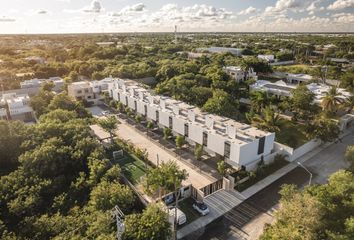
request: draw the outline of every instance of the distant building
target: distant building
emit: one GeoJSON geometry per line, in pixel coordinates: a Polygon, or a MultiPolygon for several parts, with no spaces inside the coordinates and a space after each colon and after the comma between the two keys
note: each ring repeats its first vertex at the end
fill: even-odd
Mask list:
{"type": "Polygon", "coordinates": [[[270,62],[274,62],[275,60],[275,56],[273,55],[258,55],[257,58],[263,60],[264,60],[270,63],[270,62]]]}
{"type": "Polygon", "coordinates": [[[78,101],[86,101],[89,103],[93,104],[97,104],[102,98],[101,93],[108,91],[108,84],[112,82],[114,80],[111,78],[105,78],[105,79],[98,81],[91,81],[93,82],[85,81],[71,83],[68,87],[68,95],[78,101]]]}
{"type": "Polygon", "coordinates": [[[46,83],[52,82],[54,84],[53,91],[60,92],[63,88],[65,83],[63,79],[59,77],[51,77],[48,79],[39,79],[35,78],[35,79],[26,80],[20,83],[21,89],[34,88],[39,88],[45,84],[46,83]]]}
{"type": "Polygon", "coordinates": [[[311,75],[305,74],[297,74],[287,73],[286,76],[288,82],[294,84],[307,83],[313,80],[313,77],[311,75]]]}
{"type": "Polygon", "coordinates": [[[96,42],[96,43],[98,46],[107,47],[115,45],[115,42],[114,42],[108,41],[110,42],[96,42]]]}
{"type": "Polygon", "coordinates": [[[24,59],[30,62],[33,62],[39,64],[44,64],[45,62],[45,58],[37,56],[31,56],[24,59]]]}
{"type": "Polygon", "coordinates": [[[251,78],[257,80],[257,76],[256,72],[254,72],[252,68],[249,69],[247,74],[245,74],[245,72],[241,67],[237,66],[227,66],[223,68],[223,71],[230,75],[232,79],[233,79],[237,82],[240,82],[245,81],[251,78]]]}
{"type": "Polygon", "coordinates": [[[198,48],[197,50],[198,52],[202,52],[206,51],[212,53],[230,53],[237,56],[241,56],[242,54],[243,49],[237,48],[219,47],[211,47],[207,48],[198,48]]]}
{"type": "MultiPolygon", "coordinates": [[[[257,82],[251,85],[250,84],[250,89],[254,91],[262,91],[278,96],[286,96],[290,97],[292,96],[291,91],[295,89],[299,85],[292,84],[288,84],[281,80],[274,83],[264,80],[258,80],[257,82]]],[[[314,103],[320,104],[322,102],[322,98],[326,95],[326,93],[330,91],[331,87],[331,86],[324,84],[311,83],[311,84],[306,85],[309,90],[315,95],[314,103]]],[[[350,98],[351,94],[347,91],[346,90],[341,88],[337,88],[337,90],[340,94],[340,98],[344,100],[346,100],[350,98]]]]}
{"type": "Polygon", "coordinates": [[[32,108],[30,107],[29,102],[30,99],[28,95],[16,95],[16,93],[11,93],[7,94],[3,94],[1,98],[0,99],[0,118],[2,119],[13,120],[18,120],[26,122],[35,121],[34,112],[32,108]]]}

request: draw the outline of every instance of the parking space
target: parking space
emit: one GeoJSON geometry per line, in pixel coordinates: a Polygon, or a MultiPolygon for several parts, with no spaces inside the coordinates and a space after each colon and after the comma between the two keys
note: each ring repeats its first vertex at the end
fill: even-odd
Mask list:
{"type": "Polygon", "coordinates": [[[95,117],[100,117],[104,116],[104,112],[108,109],[104,109],[103,107],[99,106],[93,106],[86,109],[95,117]]]}

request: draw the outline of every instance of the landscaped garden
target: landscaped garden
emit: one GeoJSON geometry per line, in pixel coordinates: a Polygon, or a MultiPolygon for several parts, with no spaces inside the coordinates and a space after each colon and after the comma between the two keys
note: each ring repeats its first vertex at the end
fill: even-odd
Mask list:
{"type": "Polygon", "coordinates": [[[274,161],[271,163],[266,165],[264,164],[260,164],[255,172],[250,172],[240,171],[235,174],[231,175],[236,178],[235,179],[235,190],[241,192],[245,190],[256,183],[270,175],[283,167],[289,163],[290,162],[286,161],[285,156],[281,155],[276,155],[274,161]],[[242,180],[241,176],[245,176],[248,175],[248,179],[245,181],[237,185],[237,181],[242,180]]]}
{"type": "Polygon", "coordinates": [[[290,121],[285,119],[281,119],[279,129],[280,127],[280,131],[276,132],[276,138],[275,140],[280,143],[283,144],[287,145],[293,148],[295,148],[299,147],[309,141],[310,139],[306,136],[305,131],[305,126],[301,124],[290,121]]]}

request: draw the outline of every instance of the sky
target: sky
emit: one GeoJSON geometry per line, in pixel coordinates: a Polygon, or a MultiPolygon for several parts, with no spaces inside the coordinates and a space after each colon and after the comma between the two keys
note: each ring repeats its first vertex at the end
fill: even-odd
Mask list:
{"type": "Polygon", "coordinates": [[[17,33],[77,33],[130,32],[173,32],[175,25],[180,32],[310,32],[354,32],[354,0],[166,0],[86,0],[0,0],[0,34],[17,33]]]}

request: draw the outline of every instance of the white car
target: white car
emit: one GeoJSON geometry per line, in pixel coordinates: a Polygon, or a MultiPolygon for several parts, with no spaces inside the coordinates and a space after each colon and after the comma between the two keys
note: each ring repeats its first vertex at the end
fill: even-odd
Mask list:
{"type": "Polygon", "coordinates": [[[193,208],[203,216],[207,215],[210,212],[208,207],[205,203],[201,202],[196,202],[193,204],[193,208]]]}
{"type": "MultiPolygon", "coordinates": [[[[177,225],[182,225],[187,222],[187,220],[186,216],[181,210],[177,208],[177,225]]],[[[174,221],[175,211],[176,208],[174,207],[169,209],[169,215],[172,219],[172,221],[174,221]]]]}

